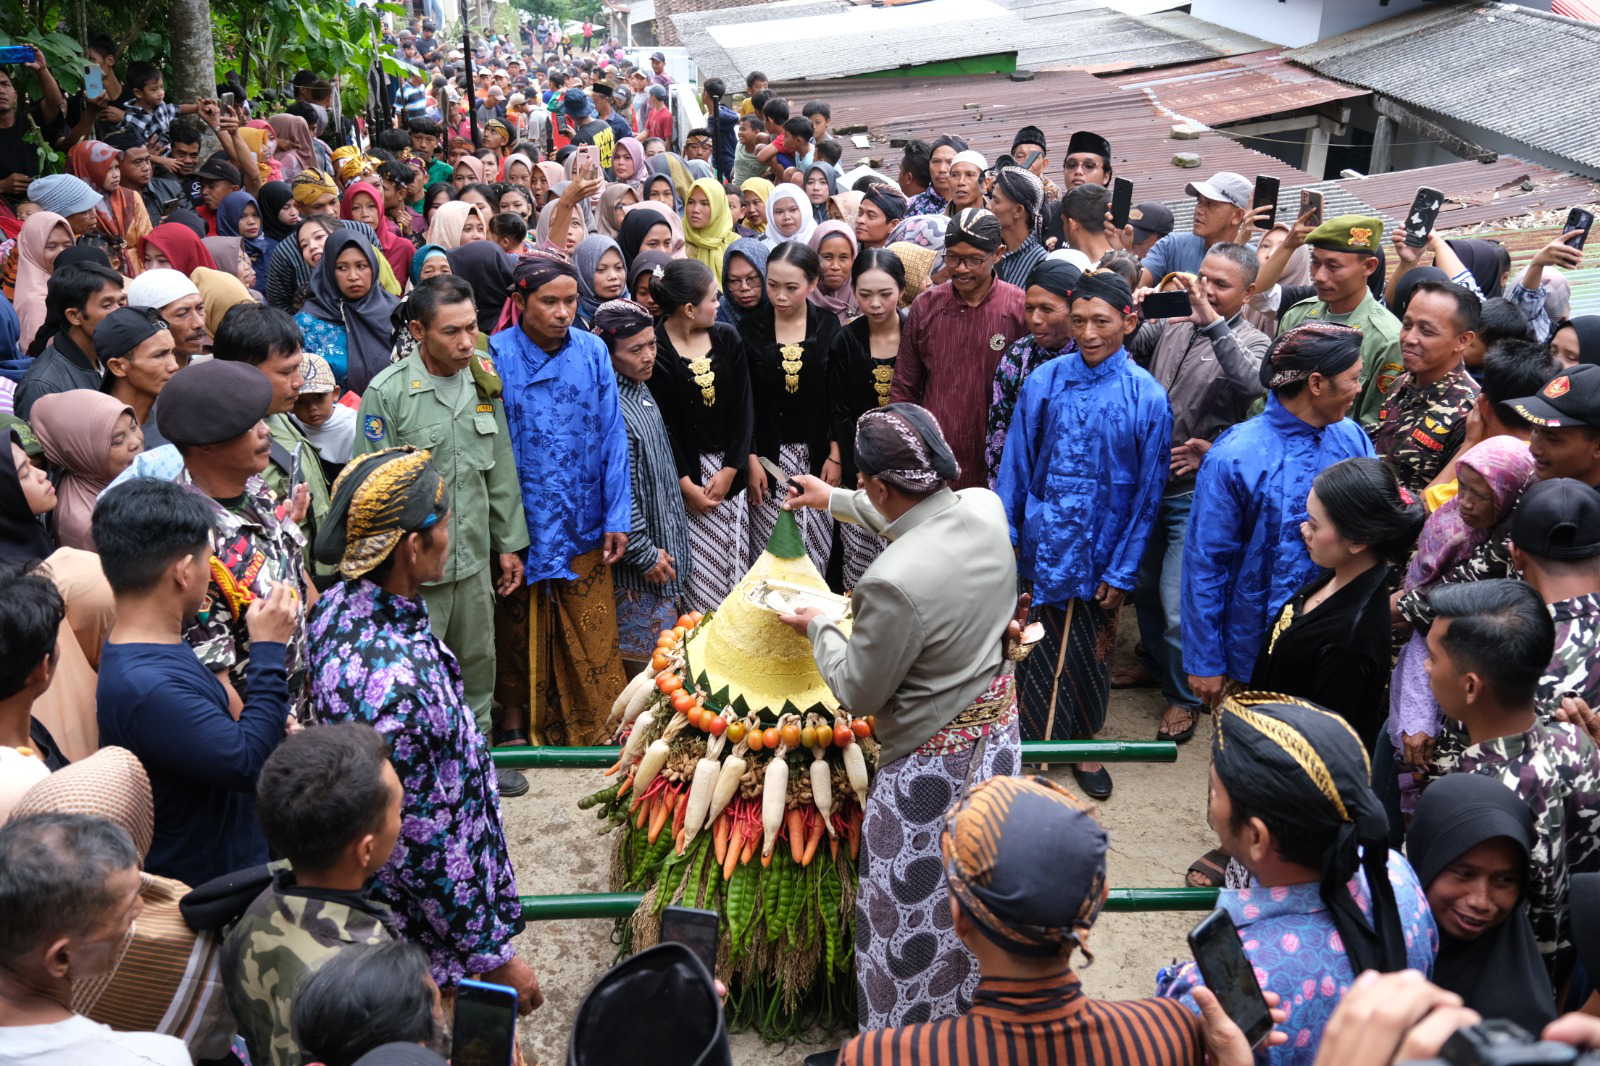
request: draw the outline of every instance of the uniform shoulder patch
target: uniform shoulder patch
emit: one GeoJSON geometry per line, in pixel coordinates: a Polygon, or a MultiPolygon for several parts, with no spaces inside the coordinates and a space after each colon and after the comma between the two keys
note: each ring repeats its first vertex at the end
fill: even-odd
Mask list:
{"type": "Polygon", "coordinates": [[[495,409],[493,403],[479,403],[476,407],[476,413],[493,413],[495,409]]]}
{"type": "Polygon", "coordinates": [[[369,415],[363,419],[363,434],[368,441],[377,442],[384,437],[386,429],[384,420],[381,416],[369,415]]]}

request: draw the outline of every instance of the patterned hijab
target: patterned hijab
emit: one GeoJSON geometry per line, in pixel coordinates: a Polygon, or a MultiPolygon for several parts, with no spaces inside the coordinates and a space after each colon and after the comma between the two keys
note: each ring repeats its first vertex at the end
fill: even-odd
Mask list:
{"type": "MultiPolygon", "coordinates": [[[[1469,527],[1460,515],[1458,499],[1452,498],[1431,514],[1424,524],[1416,550],[1408,566],[1405,582],[1406,590],[1428,589],[1490,539],[1494,528],[1481,530],[1469,527]]],[[[1527,442],[1500,434],[1481,442],[1465,452],[1457,461],[1457,468],[1467,467],[1482,476],[1488,484],[1495,501],[1495,528],[1508,520],[1523,492],[1533,478],[1534,462],[1527,442]]]]}
{"type": "Polygon", "coordinates": [[[437,524],[450,508],[449,495],[428,451],[407,446],[382,450],[355,458],[342,471],[332,486],[330,507],[315,540],[315,559],[326,565],[336,565],[340,575],[350,581],[361,577],[386,560],[407,533],[423,531],[437,524]]]}

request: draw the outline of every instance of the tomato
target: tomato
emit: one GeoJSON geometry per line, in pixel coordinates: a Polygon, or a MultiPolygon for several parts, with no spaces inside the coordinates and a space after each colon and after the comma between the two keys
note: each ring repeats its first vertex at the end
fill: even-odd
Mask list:
{"type": "Polygon", "coordinates": [[[651,664],[652,668],[658,673],[666,668],[668,661],[666,654],[662,649],[658,648],[656,652],[652,655],[651,664]]]}
{"type": "Polygon", "coordinates": [[[783,744],[788,747],[793,748],[799,745],[801,738],[801,729],[798,725],[791,723],[782,727],[780,733],[783,744]]]}
{"type": "Polygon", "coordinates": [[[658,635],[657,647],[670,647],[676,643],[676,638],[672,630],[664,629],[658,635]]]}
{"type": "Polygon", "coordinates": [[[845,747],[854,741],[855,736],[850,727],[840,724],[835,727],[833,738],[836,746],[845,747]]]}
{"type": "Polygon", "coordinates": [[[693,628],[695,624],[694,618],[688,614],[684,614],[678,618],[675,627],[686,631],[693,628]]]}
{"type": "Polygon", "coordinates": [[[782,735],[779,729],[773,727],[765,730],[763,734],[763,745],[764,747],[776,750],[782,742],[782,735]]]}
{"type": "Polygon", "coordinates": [[[825,723],[819,723],[815,729],[815,743],[822,748],[826,748],[831,744],[833,736],[832,729],[825,723]]]}
{"type": "Polygon", "coordinates": [[[748,730],[748,735],[745,739],[751,751],[759,751],[763,746],[763,732],[758,728],[748,730]]]}
{"type": "Polygon", "coordinates": [[[686,715],[697,706],[693,696],[687,692],[680,689],[672,694],[671,701],[675,710],[686,715]]]}
{"type": "Polygon", "coordinates": [[[694,625],[700,624],[704,617],[704,613],[700,611],[694,611],[688,616],[691,618],[694,625]]]}
{"type": "Polygon", "coordinates": [[[710,723],[702,722],[703,726],[714,736],[721,736],[730,728],[727,719],[720,715],[712,715],[709,722],[710,723]]]}
{"type": "Polygon", "coordinates": [[[861,719],[857,719],[852,722],[850,727],[852,731],[857,738],[864,738],[870,735],[871,730],[869,724],[865,721],[861,719]]]}
{"type": "Polygon", "coordinates": [[[680,641],[687,631],[685,627],[678,626],[671,631],[675,638],[675,642],[680,641]]]}
{"type": "Polygon", "coordinates": [[[811,726],[805,726],[800,729],[799,734],[799,742],[802,747],[809,748],[815,745],[816,741],[816,729],[811,726]]]}
{"type": "Polygon", "coordinates": [[[663,673],[657,676],[656,683],[659,690],[669,696],[673,693],[679,691],[683,686],[682,680],[675,674],[669,673],[663,673]]]}
{"type": "Polygon", "coordinates": [[[745,739],[747,728],[742,721],[734,721],[727,726],[726,735],[731,743],[736,744],[745,739]]]}

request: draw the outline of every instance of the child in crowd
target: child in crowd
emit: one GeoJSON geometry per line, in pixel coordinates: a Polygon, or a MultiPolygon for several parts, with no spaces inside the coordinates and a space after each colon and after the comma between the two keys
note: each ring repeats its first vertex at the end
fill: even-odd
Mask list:
{"type": "Polygon", "coordinates": [[[338,402],[338,387],[330,365],[320,356],[307,354],[302,365],[303,384],[291,416],[316,450],[330,483],[351,457],[357,425],[356,413],[338,402]]]}

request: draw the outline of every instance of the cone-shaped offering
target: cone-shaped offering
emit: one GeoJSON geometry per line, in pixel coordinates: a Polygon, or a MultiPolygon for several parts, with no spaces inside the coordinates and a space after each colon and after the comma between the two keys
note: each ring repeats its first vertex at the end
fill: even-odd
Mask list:
{"type": "Polygon", "coordinates": [[[707,622],[684,643],[686,684],[718,706],[731,706],[741,715],[754,710],[770,720],[783,712],[804,712],[816,709],[838,710],[838,704],[815,667],[810,641],[781,622],[777,613],[758,604],[760,590],[770,583],[831,594],[806,552],[798,525],[792,513],[782,511],[764,551],[707,622]]]}

